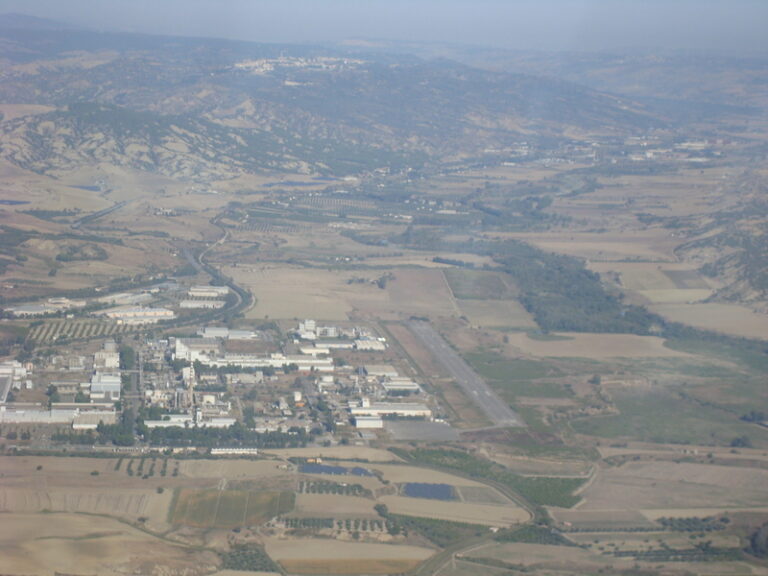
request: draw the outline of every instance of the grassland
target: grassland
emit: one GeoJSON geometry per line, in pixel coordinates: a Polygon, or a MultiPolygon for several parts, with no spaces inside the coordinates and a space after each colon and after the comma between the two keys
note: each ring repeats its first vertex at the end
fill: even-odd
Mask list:
{"type": "Polygon", "coordinates": [[[623,391],[614,393],[614,401],[620,414],[600,416],[576,420],[571,424],[577,432],[612,439],[629,438],[651,442],[664,443],[692,444],[709,442],[719,445],[730,445],[734,438],[743,435],[749,436],[755,445],[764,446],[768,444],[768,431],[739,420],[737,415],[712,406],[702,404],[669,391],[659,390],[650,393],[623,391]]]}

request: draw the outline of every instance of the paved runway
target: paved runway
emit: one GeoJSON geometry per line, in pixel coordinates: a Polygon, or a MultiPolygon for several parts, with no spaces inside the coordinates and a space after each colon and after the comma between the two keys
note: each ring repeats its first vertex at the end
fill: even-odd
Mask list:
{"type": "Polygon", "coordinates": [[[428,322],[411,320],[407,324],[409,328],[436,358],[448,371],[469,398],[475,402],[495,425],[500,427],[513,426],[521,427],[526,426],[522,420],[487,384],[448,344],[428,322]]]}

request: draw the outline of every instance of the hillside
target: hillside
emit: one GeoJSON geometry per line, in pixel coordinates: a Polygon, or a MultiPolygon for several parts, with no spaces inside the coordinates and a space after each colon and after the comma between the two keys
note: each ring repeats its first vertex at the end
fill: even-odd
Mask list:
{"type": "Polygon", "coordinates": [[[635,103],[571,83],[528,75],[484,71],[446,60],[427,61],[403,56],[363,54],[354,57],[325,48],[289,47],[232,42],[49,30],[23,30],[1,29],[0,57],[6,64],[5,80],[0,87],[0,102],[55,107],[56,111],[44,117],[22,117],[3,123],[2,156],[19,165],[40,172],[53,172],[100,160],[180,177],[212,171],[224,177],[243,170],[257,171],[274,170],[345,174],[381,168],[394,169],[459,156],[475,155],[490,147],[507,147],[521,140],[581,139],[600,134],[623,136],[664,124],[635,103]]]}

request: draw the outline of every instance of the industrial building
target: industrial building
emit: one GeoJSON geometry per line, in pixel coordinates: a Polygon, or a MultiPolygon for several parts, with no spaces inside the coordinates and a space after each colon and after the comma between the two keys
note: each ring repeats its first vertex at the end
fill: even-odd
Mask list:
{"type": "Polygon", "coordinates": [[[224,297],[228,295],[230,291],[229,286],[217,286],[197,285],[191,287],[188,292],[188,297],[197,299],[214,298],[212,299],[224,297]]]}
{"type": "Polygon", "coordinates": [[[355,416],[354,421],[355,427],[359,429],[381,429],[385,426],[383,420],[380,416],[364,416],[355,416]]]}
{"type": "Polygon", "coordinates": [[[176,316],[173,311],[163,308],[154,308],[138,306],[121,306],[97,313],[124,324],[142,324],[155,323],[159,321],[172,319],[176,316]]]}
{"type": "Polygon", "coordinates": [[[364,416],[417,418],[426,418],[431,419],[432,415],[431,411],[425,404],[417,403],[386,403],[382,402],[374,403],[367,402],[365,398],[359,406],[350,407],[350,412],[353,417],[364,416]]]}
{"type": "Polygon", "coordinates": [[[121,377],[119,373],[107,373],[97,372],[91,377],[90,388],[90,397],[92,401],[97,400],[105,400],[115,402],[120,400],[121,384],[121,377]]]}
{"type": "Polygon", "coordinates": [[[180,302],[179,307],[182,309],[220,309],[225,306],[225,302],[222,300],[203,300],[185,299],[180,302]]]}

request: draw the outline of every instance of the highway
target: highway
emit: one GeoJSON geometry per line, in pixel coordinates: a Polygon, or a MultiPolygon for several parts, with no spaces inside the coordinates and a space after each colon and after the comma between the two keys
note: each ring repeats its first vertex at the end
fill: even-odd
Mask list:
{"type": "Polygon", "coordinates": [[[522,420],[488,385],[444,340],[429,322],[412,320],[407,323],[409,328],[425,346],[448,371],[467,396],[479,406],[496,427],[526,426],[522,420]]]}

